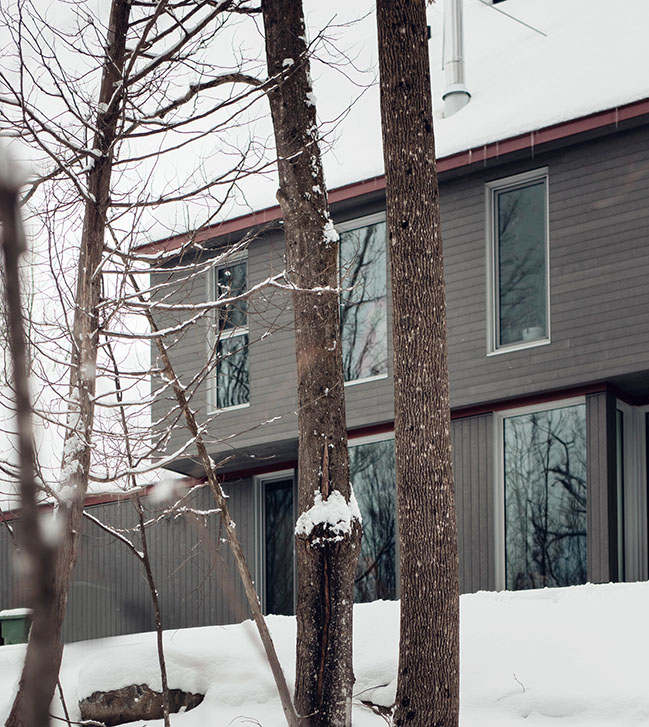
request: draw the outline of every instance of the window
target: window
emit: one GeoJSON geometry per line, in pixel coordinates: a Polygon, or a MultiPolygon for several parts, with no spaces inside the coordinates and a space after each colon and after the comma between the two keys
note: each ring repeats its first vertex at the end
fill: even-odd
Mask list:
{"type": "MultiPolygon", "coordinates": [[[[394,440],[390,438],[381,440],[362,439],[349,445],[350,477],[363,521],[363,535],[355,582],[355,602],[367,602],[379,599],[392,600],[397,596],[396,579],[397,568],[396,553],[395,475],[394,440]]],[[[295,498],[293,473],[290,471],[257,478],[256,503],[258,516],[256,582],[262,605],[266,613],[282,614],[286,615],[294,613],[295,572],[294,559],[295,498]]]]}
{"type": "Polygon", "coordinates": [[[296,517],[294,510],[294,473],[290,471],[270,476],[259,478],[257,486],[258,508],[260,515],[260,543],[258,548],[257,585],[264,613],[291,615],[295,613],[294,592],[295,569],[294,564],[294,533],[296,517]]]}
{"type": "Polygon", "coordinates": [[[379,599],[388,600],[396,598],[396,555],[395,474],[394,440],[390,438],[379,441],[368,441],[355,444],[352,439],[349,447],[350,477],[362,517],[363,529],[361,549],[355,582],[355,602],[366,602],[379,599]]]}
{"type": "Polygon", "coordinates": [[[387,375],[387,271],[386,226],[384,219],[380,219],[361,226],[356,220],[355,227],[344,228],[340,234],[341,328],[344,374],[346,383],[387,375]]]}
{"type": "MultiPolygon", "coordinates": [[[[215,384],[211,391],[211,409],[225,409],[246,406],[249,401],[248,332],[248,321],[247,300],[241,299],[224,305],[216,309],[211,349],[216,357],[215,384]]],[[[217,267],[211,271],[212,277],[211,293],[214,300],[234,298],[243,294],[247,288],[247,261],[238,256],[232,262],[217,267]]]]}
{"type": "Polygon", "coordinates": [[[546,171],[537,171],[486,184],[489,248],[489,309],[491,313],[489,329],[489,353],[549,342],[548,214],[547,209],[547,194],[548,180],[546,171]]]}
{"type": "Polygon", "coordinates": [[[533,410],[500,417],[502,453],[502,476],[504,500],[505,587],[512,590],[551,586],[564,586],[585,583],[587,576],[587,542],[586,417],[585,403],[576,403],[551,409],[533,410]]]}

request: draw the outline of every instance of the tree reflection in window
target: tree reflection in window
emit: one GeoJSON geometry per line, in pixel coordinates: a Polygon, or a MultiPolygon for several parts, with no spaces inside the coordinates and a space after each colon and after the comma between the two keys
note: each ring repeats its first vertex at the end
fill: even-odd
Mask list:
{"type": "Polygon", "coordinates": [[[547,338],[546,217],[546,184],[544,179],[531,184],[496,192],[497,270],[497,331],[498,345],[506,345],[547,338]]]}
{"type": "Polygon", "coordinates": [[[386,225],[384,221],[341,233],[340,250],[341,300],[341,328],[343,361],[345,382],[387,374],[387,279],[386,225]]]}
{"type": "Polygon", "coordinates": [[[506,529],[506,587],[513,590],[549,586],[563,586],[584,583],[587,577],[586,504],[587,491],[586,470],[586,431],[585,404],[566,407],[509,417],[504,420],[504,461],[506,529]]]}
{"type": "Polygon", "coordinates": [[[264,507],[265,545],[264,549],[265,569],[265,605],[266,613],[286,615],[292,615],[294,611],[294,568],[293,563],[295,518],[293,508],[293,478],[264,482],[264,507]]]}
{"type": "MultiPolygon", "coordinates": [[[[247,303],[245,298],[222,306],[217,309],[216,342],[217,363],[216,368],[216,386],[215,405],[220,409],[243,405],[249,402],[248,330],[247,303]]],[[[245,293],[247,285],[247,265],[244,260],[229,265],[218,267],[215,272],[216,283],[215,290],[217,298],[234,298],[245,293]]]]}
{"type": "Polygon", "coordinates": [[[394,599],[396,595],[395,507],[395,472],[394,443],[391,439],[349,447],[350,477],[363,519],[363,532],[361,550],[355,583],[355,602],[365,602],[381,599],[394,599]]]}

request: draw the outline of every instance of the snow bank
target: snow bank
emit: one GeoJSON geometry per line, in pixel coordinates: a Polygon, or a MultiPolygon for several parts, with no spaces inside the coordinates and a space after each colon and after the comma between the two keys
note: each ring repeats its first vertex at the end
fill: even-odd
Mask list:
{"type": "MultiPolygon", "coordinates": [[[[649,630],[646,626],[646,605],[649,600],[649,583],[604,585],[510,593],[479,593],[461,597],[461,727],[639,727],[649,725],[649,693],[646,687],[645,655],[649,649],[649,630]]],[[[207,693],[204,701],[197,709],[171,717],[176,727],[201,727],[206,724],[275,727],[285,724],[271,675],[252,621],[240,625],[179,630],[164,634],[170,687],[207,693]]],[[[148,633],[74,644],[66,646],[61,678],[73,719],[78,717],[77,699],[96,691],[145,682],[159,689],[155,635],[148,633]]],[[[355,606],[355,674],[354,727],[384,727],[385,721],[362,704],[362,700],[389,706],[395,697],[398,641],[398,602],[379,602],[355,606]]],[[[0,720],[5,721],[20,671],[24,646],[0,646],[0,720]]],[[[293,686],[295,619],[273,615],[268,622],[292,690],[293,686]]]]}

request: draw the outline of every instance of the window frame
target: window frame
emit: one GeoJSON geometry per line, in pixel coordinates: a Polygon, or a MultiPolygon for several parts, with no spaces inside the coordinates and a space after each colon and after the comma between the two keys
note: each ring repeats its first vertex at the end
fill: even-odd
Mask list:
{"type": "Polygon", "coordinates": [[[485,211],[487,248],[487,356],[491,356],[551,344],[550,288],[549,192],[549,167],[543,167],[485,183],[485,211]],[[543,182],[545,195],[545,294],[546,332],[544,337],[528,341],[519,341],[509,344],[499,344],[499,314],[498,245],[496,202],[499,193],[529,186],[538,182],[543,182]]]}
{"type": "MultiPolygon", "coordinates": [[[[390,342],[391,332],[389,308],[390,300],[390,275],[389,256],[387,248],[387,220],[385,211],[384,211],[350,219],[335,224],[335,228],[338,233],[348,232],[382,222],[386,223],[386,326],[387,330],[386,341],[386,355],[387,369],[386,373],[345,381],[343,386],[347,387],[387,379],[390,374],[391,359],[390,352],[390,342]]],[[[340,253],[339,247],[338,260],[338,277],[339,285],[342,289],[340,253]]],[[[342,345],[342,329],[340,341],[342,345]]],[[[340,307],[342,307],[342,296],[341,301],[340,307]]]]}
{"type": "Polygon", "coordinates": [[[494,482],[495,486],[494,503],[495,577],[495,591],[501,591],[506,590],[506,541],[505,480],[504,421],[508,418],[579,405],[587,406],[586,396],[577,396],[562,399],[558,399],[541,403],[516,407],[495,411],[493,415],[494,469],[494,482]]]}
{"type": "MultiPolygon", "coordinates": [[[[246,267],[246,290],[248,286],[248,250],[237,250],[230,252],[225,252],[221,257],[222,261],[209,267],[207,274],[207,292],[209,301],[215,301],[218,296],[218,289],[217,278],[219,270],[243,263],[246,267]]],[[[208,352],[208,359],[213,353],[216,357],[216,347],[220,341],[228,340],[246,335],[249,336],[250,331],[248,310],[246,313],[246,325],[240,325],[227,330],[219,331],[219,308],[215,308],[210,315],[207,340],[208,352]]],[[[219,358],[215,358],[213,370],[209,376],[208,395],[208,414],[238,410],[250,407],[250,385],[248,401],[243,403],[221,408],[217,405],[218,397],[219,358]]],[[[249,349],[246,349],[246,355],[249,364],[249,349]]]]}

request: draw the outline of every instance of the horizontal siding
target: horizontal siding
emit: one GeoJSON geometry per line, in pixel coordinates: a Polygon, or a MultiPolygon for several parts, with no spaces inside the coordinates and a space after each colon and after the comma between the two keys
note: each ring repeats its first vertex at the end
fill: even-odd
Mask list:
{"type": "Polygon", "coordinates": [[[449,313],[451,395],[453,406],[464,406],[611,378],[636,371],[649,371],[649,327],[645,313],[649,308],[649,287],[645,283],[649,270],[649,149],[646,129],[639,129],[539,157],[533,162],[506,165],[500,174],[490,170],[448,183],[442,187],[442,207],[449,313]],[[484,183],[519,172],[545,166],[549,167],[551,327],[551,345],[492,356],[486,356],[486,243],[484,225],[484,183]]]}
{"type": "MultiPolygon", "coordinates": [[[[254,455],[255,448],[265,446],[271,441],[297,439],[297,410],[295,344],[290,296],[285,292],[269,288],[252,297],[249,304],[249,362],[251,395],[249,407],[211,415],[207,407],[207,383],[199,386],[191,402],[201,423],[211,418],[214,422],[207,428],[211,452],[217,460],[220,453],[231,454],[233,449],[246,450],[249,455],[254,455]]],[[[347,421],[350,428],[359,428],[378,421],[391,421],[393,417],[393,393],[390,357],[388,377],[346,386],[347,421]]],[[[186,385],[207,357],[207,324],[202,322],[187,331],[174,345],[171,352],[172,363],[180,374],[181,381],[186,385]]],[[[257,285],[270,276],[283,271],[284,242],[276,236],[251,242],[248,252],[248,281],[250,286],[257,285]]],[[[207,299],[206,272],[192,280],[184,291],[173,291],[168,301],[201,302],[207,299]]],[[[175,401],[169,391],[164,399],[154,404],[154,420],[174,410],[175,401]]],[[[168,443],[167,451],[177,451],[187,439],[186,431],[179,425],[168,443]]],[[[159,326],[173,325],[174,315],[160,316],[159,326]]],[[[388,346],[391,347],[391,326],[388,326],[388,346]]],[[[155,278],[167,277],[167,272],[155,274],[155,278]]],[[[388,300],[388,318],[391,318],[391,300],[388,300]]],[[[368,214],[364,209],[358,216],[368,214]]]]}

